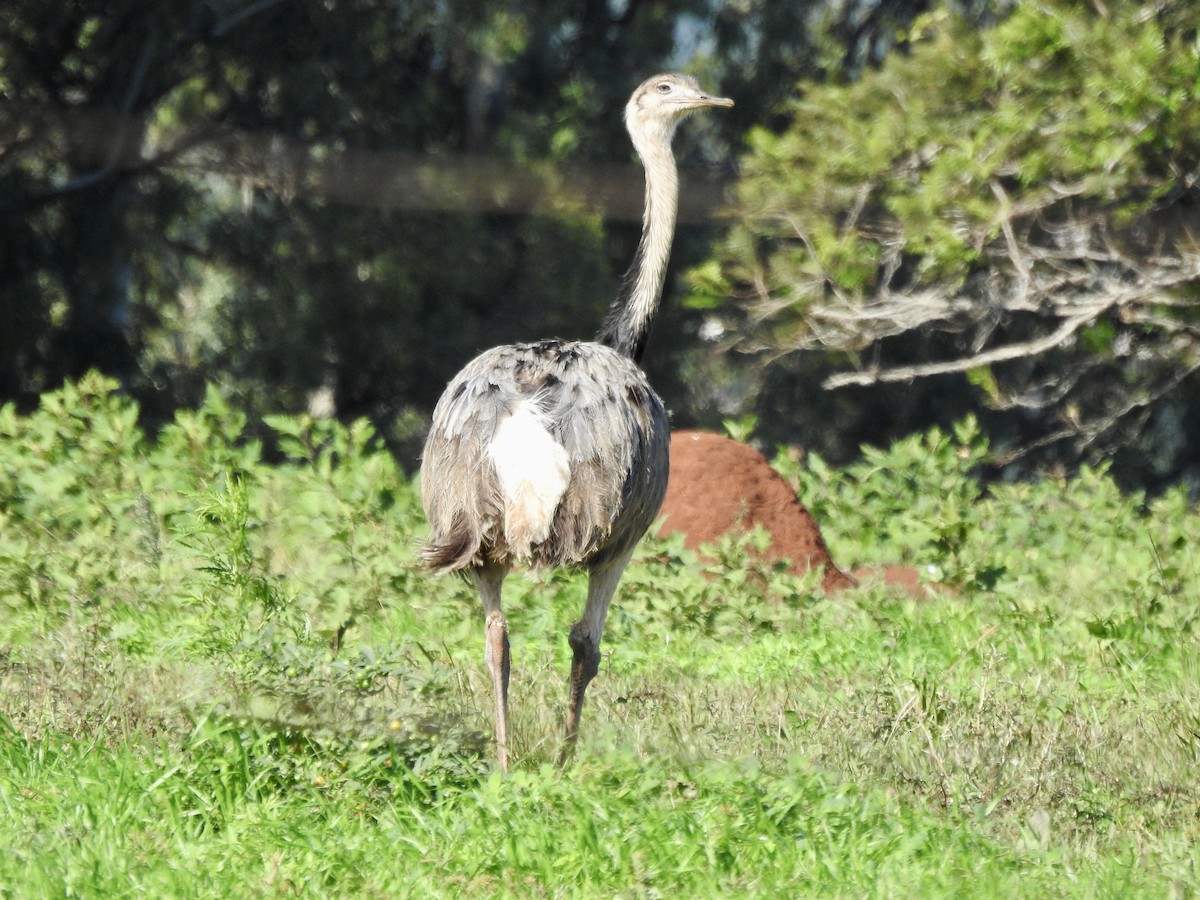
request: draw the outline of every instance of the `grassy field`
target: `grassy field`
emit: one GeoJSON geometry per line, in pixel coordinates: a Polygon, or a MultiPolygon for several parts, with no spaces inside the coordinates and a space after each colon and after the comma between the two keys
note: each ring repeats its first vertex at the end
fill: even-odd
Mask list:
{"type": "Polygon", "coordinates": [[[150,442],[136,430],[136,411],[95,379],[47,397],[33,417],[0,410],[0,848],[0,896],[712,896],[1190,897],[1200,882],[1200,560],[1200,517],[1179,490],[1152,501],[1119,493],[1102,470],[1059,481],[982,488],[970,473],[987,451],[969,423],[873,453],[849,470],[780,464],[818,519],[838,561],[916,563],[955,591],[921,601],[869,588],[823,598],[813,585],[756,563],[733,541],[704,563],[676,543],[646,543],[629,571],[606,632],[602,671],[590,690],[579,752],[565,771],[554,766],[565,704],[566,630],[582,606],[583,579],[571,574],[511,578],[506,601],[513,637],[514,772],[502,778],[491,765],[490,684],[482,663],[482,617],[474,594],[461,580],[428,578],[413,565],[424,527],[415,490],[364,427],[274,419],[269,464],[217,393],[150,442]]]}

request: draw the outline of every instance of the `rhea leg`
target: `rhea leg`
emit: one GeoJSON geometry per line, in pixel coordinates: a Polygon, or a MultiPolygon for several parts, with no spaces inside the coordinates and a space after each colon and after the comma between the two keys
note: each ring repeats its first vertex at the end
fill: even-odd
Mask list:
{"type": "Polygon", "coordinates": [[[490,563],[489,565],[472,570],[472,576],[483,603],[485,615],[485,663],[492,677],[495,706],[495,732],[498,762],[502,770],[507,771],[509,766],[507,734],[508,728],[508,706],[507,699],[510,671],[510,649],[508,637],[507,621],[501,610],[501,589],[509,567],[490,563]]]}
{"type": "Polygon", "coordinates": [[[616,558],[589,571],[588,594],[583,616],[570,629],[569,640],[573,655],[570,679],[565,741],[561,762],[565,762],[573,750],[577,737],[586,688],[598,672],[600,660],[600,643],[608,609],[621,577],[632,555],[633,547],[616,558]]]}

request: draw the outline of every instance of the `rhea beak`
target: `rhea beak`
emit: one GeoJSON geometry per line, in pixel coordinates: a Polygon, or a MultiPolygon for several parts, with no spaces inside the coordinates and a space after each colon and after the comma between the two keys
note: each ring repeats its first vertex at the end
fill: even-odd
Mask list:
{"type": "Polygon", "coordinates": [[[713,97],[706,94],[700,94],[697,100],[697,105],[705,107],[717,107],[728,108],[734,106],[734,102],[731,98],[717,97],[713,97]]]}

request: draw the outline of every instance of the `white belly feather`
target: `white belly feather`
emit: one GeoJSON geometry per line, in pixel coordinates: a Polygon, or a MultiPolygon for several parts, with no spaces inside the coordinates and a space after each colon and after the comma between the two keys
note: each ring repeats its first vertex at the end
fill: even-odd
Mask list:
{"type": "Polygon", "coordinates": [[[526,400],[509,416],[500,423],[488,449],[488,454],[495,468],[504,498],[504,526],[506,542],[513,553],[520,558],[531,557],[533,548],[549,536],[557,507],[568,487],[570,478],[570,461],[566,449],[554,439],[547,427],[545,417],[534,400],[526,400]]]}

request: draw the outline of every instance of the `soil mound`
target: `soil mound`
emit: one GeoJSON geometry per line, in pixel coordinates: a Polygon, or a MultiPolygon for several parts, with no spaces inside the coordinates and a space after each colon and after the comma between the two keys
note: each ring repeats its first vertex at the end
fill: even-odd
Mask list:
{"type": "Polygon", "coordinates": [[[754,448],[714,433],[685,430],[672,432],[668,490],[659,516],[665,518],[661,533],[683,532],[685,545],[693,549],[736,531],[748,532],[761,525],[772,537],[769,552],[772,558],[790,560],[792,570],[801,575],[814,567],[824,568],[823,587],[828,592],[855,585],[855,581],[834,564],[817,523],[786,482],[754,448]]]}
{"type": "Polygon", "coordinates": [[[731,532],[747,532],[760,525],[773,537],[768,552],[772,559],[789,559],[791,570],[800,575],[818,566],[824,570],[822,586],[828,594],[864,582],[881,581],[914,596],[926,596],[929,588],[920,583],[918,570],[901,566],[885,566],[846,573],[834,563],[816,521],[783,478],[771,466],[767,459],[752,447],[714,433],[689,430],[673,431],[669,458],[671,469],[666,497],[661,508],[662,534],[683,533],[685,545],[694,550],[731,532]]]}

